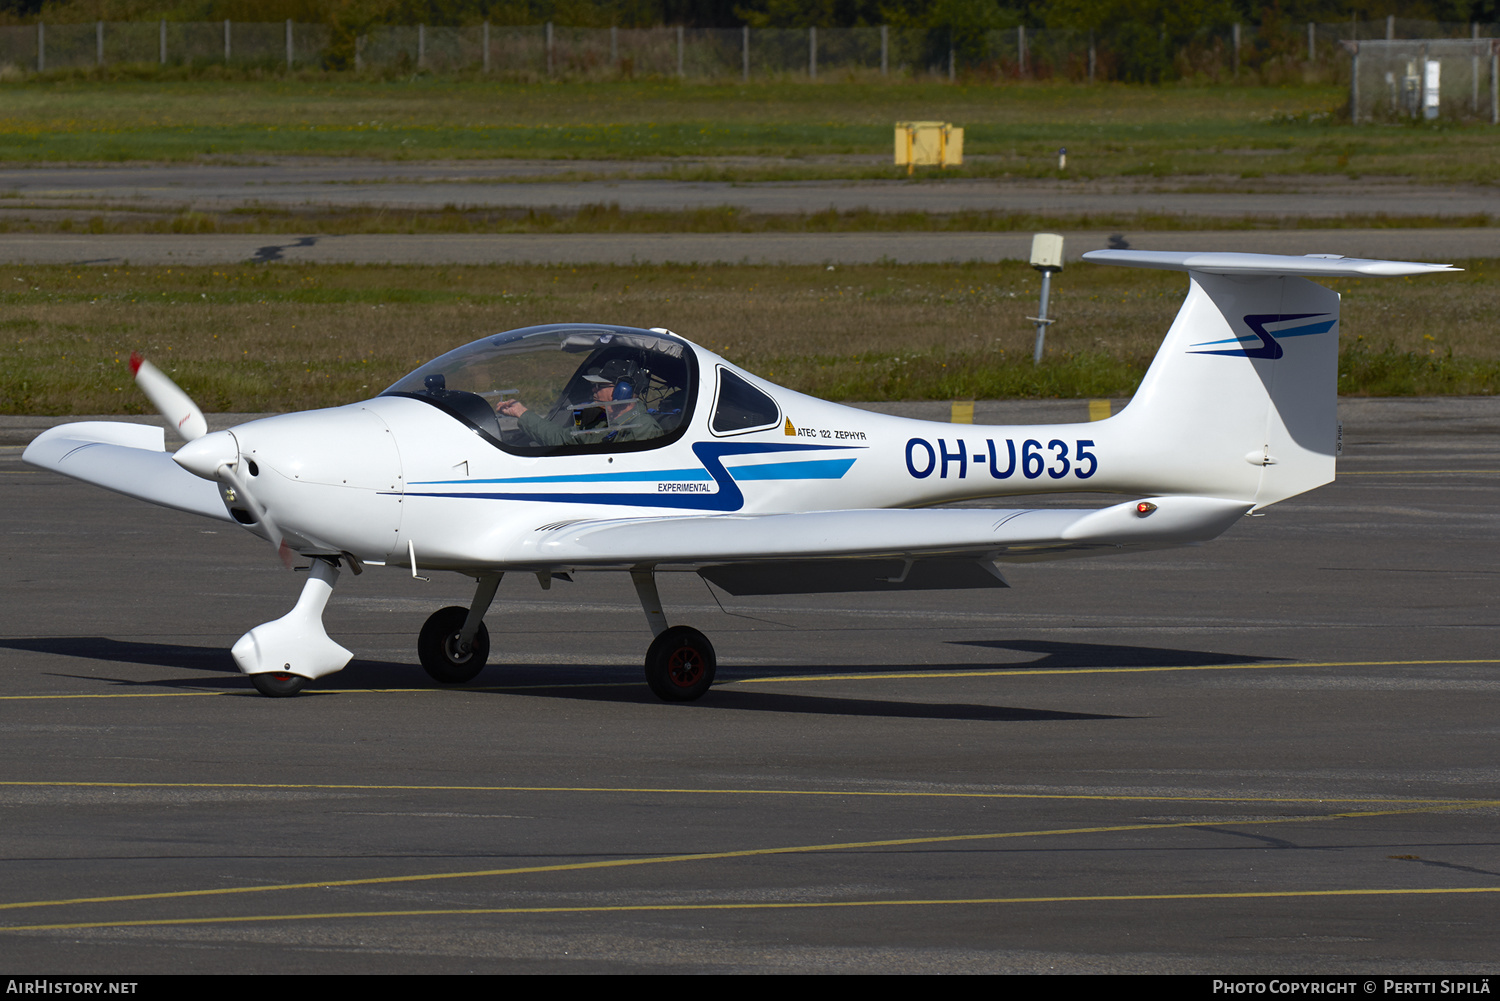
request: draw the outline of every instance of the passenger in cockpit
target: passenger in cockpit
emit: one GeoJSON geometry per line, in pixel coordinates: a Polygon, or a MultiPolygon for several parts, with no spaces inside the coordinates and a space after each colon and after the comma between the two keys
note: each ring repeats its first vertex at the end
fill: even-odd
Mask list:
{"type": "Polygon", "coordinates": [[[517,419],[522,432],[538,446],[581,444],[616,443],[650,440],[666,433],[636,394],[645,387],[636,385],[650,378],[635,363],[626,359],[614,359],[590,370],[583,378],[592,384],[592,404],[603,411],[604,420],[587,427],[577,426],[569,430],[540,417],[517,399],[506,400],[495,409],[499,414],[517,419]]]}

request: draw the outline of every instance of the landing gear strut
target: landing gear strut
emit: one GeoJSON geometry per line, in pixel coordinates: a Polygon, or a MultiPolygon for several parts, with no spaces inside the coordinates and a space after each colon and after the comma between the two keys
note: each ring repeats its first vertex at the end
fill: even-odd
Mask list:
{"type": "Polygon", "coordinates": [[[694,701],[704,695],[712,685],[716,669],[716,655],[712,645],[704,634],[688,626],[668,627],[654,580],[654,571],[631,571],[631,576],[648,622],[655,637],[647,652],[645,660],[645,675],[648,686],[662,700],[670,702],[694,701]]]}

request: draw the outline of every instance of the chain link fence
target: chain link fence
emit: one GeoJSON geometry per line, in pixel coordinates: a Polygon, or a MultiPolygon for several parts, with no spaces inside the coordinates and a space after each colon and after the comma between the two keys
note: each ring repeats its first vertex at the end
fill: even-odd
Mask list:
{"type": "Polygon", "coordinates": [[[254,22],[100,22],[84,23],[42,23],[26,26],[0,26],[0,66],[22,71],[46,72],[121,65],[210,66],[284,68],[288,65],[320,67],[327,65],[332,33],[328,25],[254,22]]]}
{"type": "Polygon", "coordinates": [[[1351,59],[1350,92],[1350,119],[1356,124],[1367,122],[1391,122],[1416,118],[1483,119],[1500,125],[1500,43],[1492,39],[1449,39],[1345,41],[1343,45],[1351,59]]]}
{"type": "MultiPolygon", "coordinates": [[[[1333,23],[1208,26],[1169,36],[1161,26],[1125,23],[1094,32],[1021,27],[980,32],[881,27],[802,29],[575,28],[550,24],[530,26],[381,25],[353,38],[337,38],[327,25],[286,22],[105,22],[0,26],[0,68],[9,74],[79,70],[121,65],[303,67],[382,74],[430,73],[481,73],[509,79],[614,79],[639,77],[717,80],[912,78],[1123,80],[1149,81],[1194,77],[1226,80],[1257,73],[1261,79],[1320,70],[1326,79],[1349,81],[1354,62],[1349,42],[1372,47],[1421,38],[1444,64],[1444,99],[1457,111],[1467,93],[1471,115],[1485,112],[1478,105],[1489,80],[1485,57],[1445,44],[1494,38],[1500,25],[1390,19],[1333,23]]],[[[1384,57],[1367,46],[1358,62],[1362,119],[1378,114],[1374,96],[1386,88],[1384,57]]]]}

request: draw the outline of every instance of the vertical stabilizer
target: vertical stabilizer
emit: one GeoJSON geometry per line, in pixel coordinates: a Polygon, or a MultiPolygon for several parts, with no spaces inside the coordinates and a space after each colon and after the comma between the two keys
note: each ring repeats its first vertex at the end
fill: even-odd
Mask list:
{"type": "Polygon", "coordinates": [[[1191,493],[1238,499],[1263,507],[1332,481],[1340,440],[1336,411],[1340,295],[1302,276],[1400,275],[1452,270],[1448,266],[1335,258],[1242,254],[1192,254],[1128,251],[1099,251],[1084,255],[1090,261],[1189,271],[1191,289],[1130,405],[1117,417],[1151,482],[1164,493],[1191,493]]]}

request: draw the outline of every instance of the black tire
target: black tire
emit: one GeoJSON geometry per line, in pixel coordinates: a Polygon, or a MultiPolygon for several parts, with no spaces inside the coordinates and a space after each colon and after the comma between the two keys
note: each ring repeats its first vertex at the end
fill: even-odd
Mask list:
{"type": "Polygon", "coordinates": [[[264,672],[250,675],[251,682],[257,690],[266,697],[279,698],[295,696],[300,693],[310,679],[299,675],[283,672],[264,672]]]}
{"type": "Polygon", "coordinates": [[[444,684],[462,684],[473,680],[486,666],[489,649],[488,628],[481,622],[468,651],[461,655],[456,648],[457,637],[468,615],[468,609],[461,606],[450,606],[439,610],[429,617],[421,630],[418,641],[419,659],[425,671],[435,680],[444,684]]]}
{"type": "Polygon", "coordinates": [[[652,692],[664,701],[675,702],[693,701],[704,695],[712,685],[716,669],[716,655],[712,645],[702,633],[690,627],[676,626],[663,631],[651,644],[645,657],[645,678],[652,692]]]}

